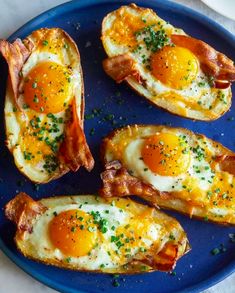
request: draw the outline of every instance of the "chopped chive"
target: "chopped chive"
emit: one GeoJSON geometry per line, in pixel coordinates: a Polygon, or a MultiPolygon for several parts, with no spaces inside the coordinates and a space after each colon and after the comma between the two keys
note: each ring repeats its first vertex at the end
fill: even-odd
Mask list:
{"type": "Polygon", "coordinates": [[[32,84],[32,88],[35,88],[33,89],[37,88],[37,82],[33,82],[32,84]]]}
{"type": "Polygon", "coordinates": [[[47,46],[48,44],[48,42],[49,41],[45,40],[42,42],[43,46],[47,46]]]}
{"type": "Polygon", "coordinates": [[[211,250],[211,254],[214,255],[216,255],[220,253],[220,249],[219,248],[215,248],[211,250]]]}

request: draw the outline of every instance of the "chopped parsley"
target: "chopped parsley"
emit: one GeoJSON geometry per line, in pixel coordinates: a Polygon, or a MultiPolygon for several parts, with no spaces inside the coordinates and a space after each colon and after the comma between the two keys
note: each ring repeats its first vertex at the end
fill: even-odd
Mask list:
{"type": "Polygon", "coordinates": [[[71,257],[68,257],[64,260],[68,263],[72,262],[71,261],[71,257]]]}
{"type": "Polygon", "coordinates": [[[203,87],[207,84],[204,82],[199,82],[198,85],[199,87],[203,87]]]}
{"type": "Polygon", "coordinates": [[[38,103],[39,101],[38,97],[36,96],[33,98],[33,102],[38,103]]]}
{"type": "Polygon", "coordinates": [[[30,160],[34,157],[31,152],[24,151],[23,153],[25,161],[26,160],[30,160]]]}
{"type": "Polygon", "coordinates": [[[220,253],[220,249],[216,248],[215,248],[211,250],[211,254],[214,255],[216,255],[220,253]]]}
{"type": "Polygon", "coordinates": [[[139,251],[140,249],[140,252],[146,252],[146,248],[142,247],[140,247],[139,251]]]}
{"type": "Polygon", "coordinates": [[[49,41],[45,40],[42,42],[43,46],[47,46],[48,44],[48,42],[49,41]]]}
{"type": "Polygon", "coordinates": [[[220,247],[217,247],[211,250],[211,254],[214,255],[218,255],[219,254],[227,251],[226,246],[225,248],[223,244],[221,244],[220,247]]]}
{"type": "Polygon", "coordinates": [[[223,102],[223,104],[227,104],[226,98],[224,93],[221,91],[218,92],[218,97],[221,102],[223,102]]]}
{"type": "Polygon", "coordinates": [[[32,84],[32,88],[35,88],[33,89],[37,88],[37,82],[33,82],[32,84]]]}
{"type": "Polygon", "coordinates": [[[76,227],[72,226],[74,227],[71,227],[71,232],[75,232],[76,231],[76,227]]]}
{"type": "Polygon", "coordinates": [[[208,216],[205,216],[204,218],[204,222],[205,220],[207,223],[208,219],[208,216]]]}
{"type": "Polygon", "coordinates": [[[196,147],[192,149],[193,153],[197,154],[196,155],[196,159],[199,161],[202,161],[205,157],[205,150],[198,145],[196,147]]]}
{"type": "Polygon", "coordinates": [[[90,136],[93,136],[95,133],[95,128],[91,128],[90,133],[89,131],[90,136]]]}
{"type": "Polygon", "coordinates": [[[137,38],[141,36],[143,36],[143,40],[145,44],[147,49],[153,51],[151,52],[155,52],[159,50],[169,42],[169,37],[168,39],[166,32],[165,34],[165,30],[161,29],[156,31],[153,29],[155,25],[150,25],[136,32],[135,35],[137,38]]]}
{"type": "Polygon", "coordinates": [[[208,76],[208,82],[211,87],[214,87],[214,77],[212,76],[208,76]]]}
{"type": "Polygon", "coordinates": [[[44,156],[45,164],[44,163],[43,167],[50,175],[52,173],[58,168],[59,164],[57,157],[53,155],[46,155],[44,156]]]}
{"type": "Polygon", "coordinates": [[[84,118],[85,116],[85,120],[93,119],[95,117],[93,113],[89,114],[85,114],[84,118]]]}
{"type": "Polygon", "coordinates": [[[67,43],[65,43],[63,47],[66,49],[70,48],[69,47],[67,43]]]}
{"type": "Polygon", "coordinates": [[[147,270],[147,266],[143,265],[142,264],[140,268],[142,272],[143,271],[146,271],[147,270]]]}
{"type": "Polygon", "coordinates": [[[123,245],[124,247],[124,245],[121,240],[122,237],[123,239],[122,235],[123,234],[116,236],[112,235],[111,238],[111,242],[114,242],[116,245],[119,250],[123,245]]]}
{"type": "Polygon", "coordinates": [[[23,109],[28,109],[30,107],[26,104],[23,104],[23,109]]]}
{"type": "Polygon", "coordinates": [[[175,236],[171,233],[170,232],[169,239],[171,240],[175,240],[175,236]]]}
{"type": "Polygon", "coordinates": [[[97,224],[98,226],[98,228],[103,234],[107,232],[108,228],[108,226],[107,228],[108,223],[107,219],[102,218],[99,211],[93,212],[95,211],[91,211],[90,213],[93,218],[94,224],[97,224]]]}
{"type": "Polygon", "coordinates": [[[119,287],[120,285],[120,283],[115,279],[114,281],[113,279],[112,285],[115,287],[119,287]]]}

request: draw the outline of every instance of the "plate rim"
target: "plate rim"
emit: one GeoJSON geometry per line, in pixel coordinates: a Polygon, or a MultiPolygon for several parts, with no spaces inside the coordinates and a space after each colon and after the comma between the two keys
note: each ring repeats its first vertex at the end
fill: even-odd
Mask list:
{"type": "MultiPolygon", "coordinates": [[[[144,7],[153,7],[157,5],[164,8],[174,9],[186,15],[190,15],[191,18],[208,27],[213,31],[216,31],[219,35],[223,33],[223,38],[235,48],[235,36],[224,27],[215,21],[205,15],[179,3],[168,0],[160,1],[162,0],[149,0],[147,4],[144,0],[136,0],[137,4],[144,7]]],[[[32,18],[23,25],[7,38],[8,41],[12,41],[17,38],[17,36],[26,30],[30,30],[31,26],[35,27],[37,24],[42,22],[49,17],[53,17],[57,15],[63,14],[68,12],[75,8],[80,9],[95,5],[113,4],[113,0],[75,0],[63,3],[43,12],[37,16],[32,18]]],[[[83,291],[79,289],[74,290],[73,288],[67,286],[51,280],[49,277],[46,277],[35,271],[32,271],[29,265],[24,262],[11,251],[4,243],[0,236],[0,248],[5,255],[23,271],[38,281],[53,289],[58,290],[63,293],[85,293],[89,291],[83,291]]],[[[224,268],[214,275],[196,284],[177,291],[174,293],[185,293],[189,292],[194,293],[203,291],[213,286],[226,278],[235,272],[235,261],[232,261],[224,268]]],[[[116,3],[120,3],[120,5],[127,5],[133,2],[132,0],[117,0],[116,3]]]]}

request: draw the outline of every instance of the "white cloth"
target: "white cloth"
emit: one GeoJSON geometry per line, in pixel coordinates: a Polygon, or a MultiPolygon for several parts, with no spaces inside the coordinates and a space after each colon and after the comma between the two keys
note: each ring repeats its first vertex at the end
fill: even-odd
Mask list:
{"type": "MultiPolygon", "coordinates": [[[[15,31],[22,25],[35,16],[48,9],[67,1],[63,0],[35,0],[31,1],[21,0],[0,0],[0,38],[6,38],[15,31]]],[[[25,273],[14,264],[0,251],[0,293],[7,293],[5,292],[14,293],[52,293],[57,291],[55,291],[39,283],[25,273]]],[[[209,8],[200,1],[198,0],[178,0],[176,1],[205,14],[219,23],[223,25],[231,32],[235,35],[235,21],[230,20],[218,14],[209,8]]],[[[235,293],[235,274],[234,274],[217,285],[205,291],[204,293],[235,293]]]]}

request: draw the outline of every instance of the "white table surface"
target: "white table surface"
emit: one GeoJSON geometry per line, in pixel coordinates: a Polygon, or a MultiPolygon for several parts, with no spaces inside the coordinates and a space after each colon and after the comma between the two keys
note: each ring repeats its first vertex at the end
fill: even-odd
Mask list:
{"type": "MultiPolygon", "coordinates": [[[[46,10],[67,1],[63,0],[30,0],[32,1],[24,0],[0,0],[0,38],[6,38],[26,22],[37,15],[46,10]]],[[[0,251],[0,293],[51,293],[57,292],[39,283],[25,273],[13,263],[0,251]]],[[[218,14],[206,6],[199,0],[177,0],[177,1],[205,14],[226,27],[230,31],[235,35],[235,21],[230,20],[218,14]]],[[[205,291],[204,293],[235,293],[235,272],[234,274],[215,286],[205,291]]]]}

